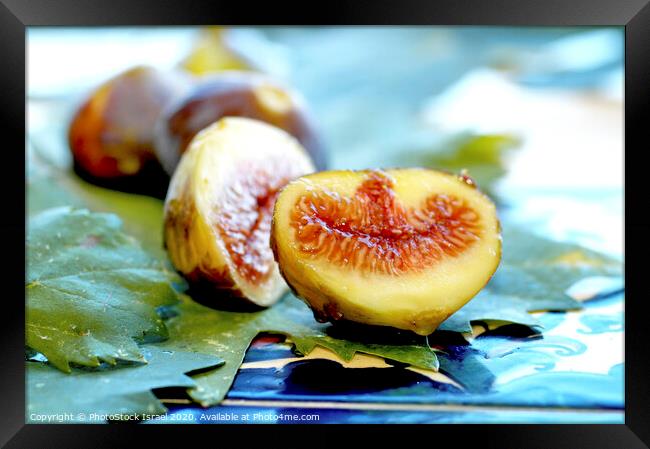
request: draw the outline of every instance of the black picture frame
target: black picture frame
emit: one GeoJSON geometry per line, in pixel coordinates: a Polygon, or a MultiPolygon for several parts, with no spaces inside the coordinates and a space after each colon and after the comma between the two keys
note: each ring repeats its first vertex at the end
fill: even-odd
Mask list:
{"type": "MultiPolygon", "coordinates": [[[[383,439],[388,431],[407,443],[415,442],[412,431],[429,433],[415,438],[428,438],[431,445],[444,441],[455,441],[454,447],[466,443],[486,448],[641,448],[650,446],[650,425],[649,346],[646,342],[643,285],[639,270],[649,265],[642,260],[649,250],[650,221],[642,209],[648,205],[645,169],[642,163],[635,163],[634,145],[643,141],[645,113],[650,103],[650,0],[447,0],[443,1],[387,0],[304,3],[209,1],[123,0],[101,1],[65,0],[0,0],[1,96],[0,121],[3,129],[0,179],[3,204],[0,231],[3,252],[4,292],[0,333],[2,374],[0,378],[3,413],[0,422],[0,444],[18,448],[63,447],[121,447],[132,441],[132,434],[141,433],[151,438],[178,431],[178,426],[74,425],[25,425],[24,356],[24,304],[18,300],[21,294],[20,277],[25,275],[25,248],[20,241],[25,233],[25,204],[15,190],[25,169],[25,156],[17,150],[25,145],[26,26],[45,26],[264,24],[342,25],[347,24],[562,26],[616,25],[625,27],[625,156],[625,219],[626,249],[625,425],[423,426],[366,426],[362,437],[383,439]]],[[[360,430],[348,428],[333,431],[325,426],[308,426],[309,440],[331,445],[334,431],[337,439],[346,439],[360,430]],[[330,433],[330,437],[319,438],[320,433],[330,433]]],[[[241,434],[245,428],[219,426],[218,439],[223,441],[241,434]]],[[[267,431],[286,432],[290,426],[265,426],[267,431]]],[[[192,432],[206,432],[196,425],[192,432]]]]}

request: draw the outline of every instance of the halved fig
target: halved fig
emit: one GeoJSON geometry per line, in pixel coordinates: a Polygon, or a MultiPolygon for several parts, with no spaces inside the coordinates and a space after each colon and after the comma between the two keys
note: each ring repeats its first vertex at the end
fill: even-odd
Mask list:
{"type": "Polygon", "coordinates": [[[308,304],[320,322],[343,320],[410,330],[422,335],[428,335],[479,292],[495,272],[501,257],[500,227],[493,202],[477,189],[472,180],[465,175],[458,176],[434,170],[405,169],[354,171],[329,171],[302,177],[288,184],[279,195],[273,214],[271,245],[282,274],[294,292],[308,304]]]}
{"type": "Polygon", "coordinates": [[[290,180],[315,170],[306,152],[296,140],[282,130],[252,119],[236,118],[225,118],[201,131],[191,142],[172,178],[165,203],[164,216],[164,242],[174,266],[199,290],[220,293],[216,298],[243,298],[259,306],[268,306],[278,300],[288,288],[279,273],[270,248],[270,231],[273,207],[278,193],[290,180]]]}
{"type": "Polygon", "coordinates": [[[167,107],[156,124],[155,139],[155,150],[159,160],[167,172],[172,174],[182,155],[186,150],[193,137],[203,128],[224,117],[244,117],[259,120],[284,130],[296,138],[307,151],[319,169],[323,169],[325,165],[325,153],[319,134],[302,98],[299,94],[269,76],[251,72],[235,71],[225,71],[218,74],[204,77],[183,96],[167,107]]]}

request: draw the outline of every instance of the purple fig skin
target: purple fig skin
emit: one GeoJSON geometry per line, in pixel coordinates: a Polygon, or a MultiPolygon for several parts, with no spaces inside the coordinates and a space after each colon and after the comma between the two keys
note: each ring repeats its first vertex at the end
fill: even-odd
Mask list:
{"type": "Polygon", "coordinates": [[[155,149],[158,159],[169,174],[173,174],[181,156],[186,150],[190,142],[199,131],[223,117],[229,116],[250,118],[262,121],[282,129],[295,137],[307,151],[319,170],[326,169],[326,152],[314,122],[300,95],[267,76],[251,72],[239,72],[233,71],[206,77],[200,80],[183,96],[168,106],[158,120],[155,132],[155,149]]]}

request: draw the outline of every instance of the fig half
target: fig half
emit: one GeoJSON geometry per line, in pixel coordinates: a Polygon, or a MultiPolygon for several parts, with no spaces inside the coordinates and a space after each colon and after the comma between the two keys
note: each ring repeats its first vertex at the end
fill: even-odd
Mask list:
{"type": "Polygon", "coordinates": [[[501,257],[500,227],[493,202],[476,188],[470,178],[433,170],[407,169],[323,172],[299,178],[285,187],[278,197],[273,214],[271,244],[282,274],[294,292],[308,304],[320,322],[343,320],[408,330],[426,336],[479,292],[495,272],[501,257]]]}
{"type": "Polygon", "coordinates": [[[279,299],[288,288],[279,273],[270,248],[270,230],[273,208],[278,192],[291,180],[314,170],[314,166],[303,147],[295,139],[282,130],[255,120],[242,118],[224,118],[197,134],[182,158],[171,180],[164,208],[164,242],[173,264],[198,290],[219,293],[215,298],[243,298],[259,306],[269,306],[279,299]]]}

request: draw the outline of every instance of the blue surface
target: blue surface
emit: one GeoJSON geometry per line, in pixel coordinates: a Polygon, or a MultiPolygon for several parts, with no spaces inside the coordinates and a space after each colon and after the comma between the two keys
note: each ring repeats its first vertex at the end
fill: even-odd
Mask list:
{"type": "MultiPolygon", "coordinates": [[[[333,360],[296,358],[289,345],[278,343],[258,343],[250,349],[225,403],[242,401],[250,406],[225,405],[204,409],[198,407],[170,406],[171,420],[198,423],[243,423],[245,414],[251,422],[305,423],[314,421],[314,417],[284,418],[280,415],[318,415],[319,423],[400,423],[622,423],[624,419],[623,363],[613,364],[606,373],[590,372],[587,365],[583,370],[566,371],[558,368],[563,362],[586,354],[590,336],[612,336],[623,332],[623,313],[602,313],[622,305],[625,296],[620,292],[589,301],[577,317],[581,325],[569,336],[544,335],[520,325],[507,325],[481,333],[471,344],[462,343],[458,334],[433,335],[433,341],[446,342],[445,353],[441,357],[441,371],[463,387],[437,382],[401,366],[382,368],[345,368],[333,360]],[[246,368],[246,364],[292,358],[296,359],[281,368],[246,368]],[[518,376],[511,373],[519,367],[532,368],[533,372],[518,376]],[[372,410],[358,409],[359,403],[372,410]],[[318,403],[327,404],[328,408],[319,408],[318,403]],[[300,403],[311,405],[301,409],[300,403]]],[[[549,332],[566,323],[568,313],[544,313],[539,316],[545,331],[549,332]]]]}
{"type": "MultiPolygon", "coordinates": [[[[463,386],[464,390],[448,384],[435,382],[417,373],[399,368],[367,368],[347,369],[331,360],[299,360],[280,369],[241,369],[228,396],[229,399],[314,400],[388,403],[439,404],[465,404],[620,409],[624,408],[623,363],[615,364],[604,374],[577,371],[567,372],[554,370],[560,359],[576,357],[586,352],[587,344],[579,339],[584,334],[622,332],[622,314],[607,317],[606,324],[577,330],[576,334],[570,337],[544,336],[522,326],[510,325],[482,334],[470,345],[446,346],[441,358],[441,371],[463,386]],[[499,377],[520,366],[534,367],[535,373],[519,377],[498,386],[499,377]]],[[[276,346],[251,348],[244,362],[249,362],[292,357],[288,348],[283,351],[276,346]]],[[[539,316],[546,330],[554,328],[565,314],[547,313],[539,316]]],[[[605,305],[624,300],[621,293],[603,300],[605,305]]],[[[603,304],[597,301],[587,306],[587,311],[599,309],[603,304]]],[[[583,319],[601,315],[585,315],[583,319]]]]}

